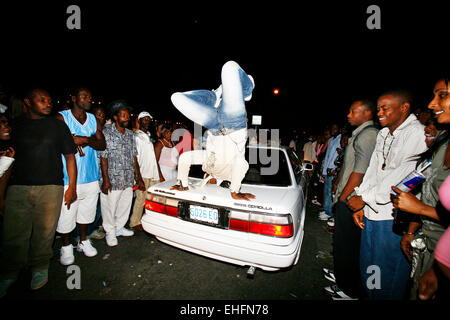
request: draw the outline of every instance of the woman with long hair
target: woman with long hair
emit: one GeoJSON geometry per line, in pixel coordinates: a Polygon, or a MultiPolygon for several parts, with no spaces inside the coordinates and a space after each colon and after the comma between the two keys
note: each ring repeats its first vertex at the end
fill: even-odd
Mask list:
{"type": "Polygon", "coordinates": [[[403,251],[412,262],[412,272],[413,284],[411,295],[413,299],[417,298],[419,286],[419,279],[433,267],[434,260],[433,253],[437,243],[447,227],[441,220],[436,210],[436,206],[439,200],[439,188],[443,182],[450,174],[450,147],[449,142],[450,136],[448,131],[450,122],[450,96],[448,79],[441,79],[436,84],[434,88],[434,98],[429,104],[428,108],[432,110],[437,122],[436,127],[440,129],[434,140],[428,150],[421,155],[417,165],[420,165],[427,161],[432,161],[430,167],[424,171],[426,179],[422,187],[422,195],[420,200],[410,193],[401,192],[398,188],[392,187],[399,194],[393,198],[393,206],[405,212],[420,216],[419,222],[410,222],[406,233],[403,237],[401,242],[403,251]]]}

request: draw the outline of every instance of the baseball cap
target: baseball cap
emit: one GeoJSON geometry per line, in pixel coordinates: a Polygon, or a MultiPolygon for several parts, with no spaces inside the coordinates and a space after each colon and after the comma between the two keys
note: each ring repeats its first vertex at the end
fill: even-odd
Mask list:
{"type": "Polygon", "coordinates": [[[143,110],[140,114],[139,112],[138,119],[138,120],[142,118],[147,116],[151,118],[152,120],[153,118],[148,112],[144,111],[143,110]]]}
{"type": "Polygon", "coordinates": [[[116,115],[121,109],[126,109],[130,112],[132,111],[132,107],[124,100],[116,100],[112,102],[111,102],[108,107],[112,116],[116,115]]]}

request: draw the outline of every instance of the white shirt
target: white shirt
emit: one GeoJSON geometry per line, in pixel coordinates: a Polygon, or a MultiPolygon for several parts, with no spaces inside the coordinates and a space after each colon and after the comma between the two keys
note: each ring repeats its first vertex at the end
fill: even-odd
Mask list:
{"type": "Polygon", "coordinates": [[[247,137],[247,129],[244,128],[225,135],[213,135],[207,130],[206,150],[196,150],[183,153],[180,157],[178,165],[178,180],[180,180],[183,187],[188,187],[188,179],[189,169],[191,165],[202,164],[202,170],[218,180],[227,180],[231,182],[230,189],[231,192],[239,192],[242,181],[249,167],[249,165],[245,158],[245,148],[247,137]]]}
{"type": "Polygon", "coordinates": [[[393,206],[390,197],[391,187],[394,186],[415,169],[418,155],[426,150],[424,127],[412,113],[391,135],[387,127],[383,128],[377,135],[376,145],[367,170],[360,186],[355,188],[356,194],[362,196],[363,201],[367,204],[364,208],[365,216],[370,220],[392,220],[393,206]],[[381,169],[384,162],[384,157],[386,157],[386,165],[384,170],[381,169]]]}
{"type": "Polygon", "coordinates": [[[210,173],[213,177],[223,180],[227,180],[231,182],[230,189],[233,192],[239,192],[242,180],[244,177],[249,167],[248,163],[245,159],[245,146],[247,138],[247,128],[238,130],[226,135],[220,135],[214,136],[208,132],[206,144],[207,159],[206,163],[203,163],[202,169],[206,172],[210,173]]]}
{"type": "Polygon", "coordinates": [[[9,168],[14,161],[16,159],[6,156],[1,156],[0,159],[0,177],[4,176],[3,175],[9,168]]]}
{"type": "Polygon", "coordinates": [[[306,161],[313,162],[317,159],[316,152],[315,148],[316,150],[317,141],[311,142],[313,141],[306,142],[303,148],[304,155],[303,160],[306,161]]]}
{"type": "Polygon", "coordinates": [[[153,145],[150,139],[150,135],[138,129],[135,133],[136,148],[138,153],[137,158],[142,178],[157,180],[159,180],[159,176],[155,154],[153,145]]]}

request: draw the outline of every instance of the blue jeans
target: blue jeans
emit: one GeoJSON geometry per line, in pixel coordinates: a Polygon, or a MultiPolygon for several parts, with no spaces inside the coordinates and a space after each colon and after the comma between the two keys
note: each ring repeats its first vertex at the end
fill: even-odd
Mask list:
{"type": "Polygon", "coordinates": [[[211,130],[219,130],[224,128],[231,129],[241,129],[246,127],[246,118],[245,99],[251,96],[254,86],[253,82],[240,66],[235,61],[228,61],[222,68],[221,78],[222,82],[222,92],[220,104],[215,108],[218,97],[214,91],[204,90],[199,90],[189,91],[182,93],[174,93],[171,98],[172,102],[177,109],[188,118],[194,122],[211,130]]]}
{"type": "Polygon", "coordinates": [[[367,293],[368,299],[379,300],[400,300],[406,298],[408,281],[411,267],[401,248],[400,243],[402,237],[392,232],[393,220],[377,221],[371,221],[364,217],[365,228],[361,234],[360,257],[360,270],[362,282],[367,293]],[[378,269],[380,274],[378,287],[372,286],[376,281],[376,269],[378,269]]]}
{"type": "Polygon", "coordinates": [[[333,201],[332,194],[332,181],[334,178],[334,176],[325,176],[324,185],[324,202],[323,206],[325,213],[329,216],[334,216],[334,214],[332,210],[333,201]]]}

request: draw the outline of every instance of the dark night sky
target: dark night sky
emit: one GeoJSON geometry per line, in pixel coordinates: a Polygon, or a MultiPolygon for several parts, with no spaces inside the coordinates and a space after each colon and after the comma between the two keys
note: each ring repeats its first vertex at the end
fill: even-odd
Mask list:
{"type": "Polygon", "coordinates": [[[253,98],[247,105],[248,114],[263,114],[263,127],[278,128],[317,128],[336,120],[343,122],[351,102],[358,98],[375,98],[384,91],[400,87],[412,90],[419,106],[425,106],[430,99],[435,81],[449,70],[448,57],[448,11],[438,2],[397,2],[396,6],[378,1],[351,4],[342,1],[308,4],[279,1],[267,2],[227,2],[227,8],[219,7],[219,2],[169,2],[155,7],[152,1],[89,2],[72,0],[50,4],[19,2],[12,4],[0,4],[0,29],[2,69],[0,73],[0,82],[13,90],[20,90],[31,84],[41,84],[55,96],[64,94],[71,84],[83,83],[90,87],[94,96],[107,101],[117,98],[125,98],[139,110],[143,106],[159,119],[184,119],[169,101],[172,92],[199,89],[214,89],[220,84],[220,68],[227,60],[236,60],[256,81],[253,98]],[[82,30],[67,30],[66,25],[66,7],[71,4],[78,4],[81,9],[82,30]],[[381,30],[366,29],[367,7],[371,4],[378,4],[381,9],[381,30]],[[275,97],[271,91],[277,86],[282,93],[275,97]]]}

